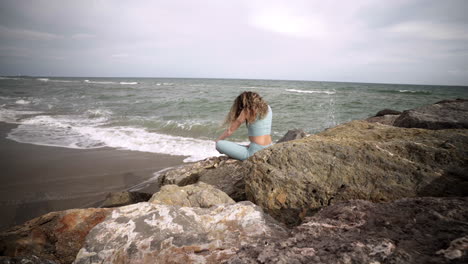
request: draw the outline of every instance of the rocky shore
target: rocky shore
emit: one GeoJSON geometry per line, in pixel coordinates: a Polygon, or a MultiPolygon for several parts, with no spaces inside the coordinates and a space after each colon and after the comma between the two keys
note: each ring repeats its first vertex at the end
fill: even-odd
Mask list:
{"type": "Polygon", "coordinates": [[[468,263],[468,105],[468,100],[458,99],[445,101],[401,112],[386,109],[367,119],[352,121],[310,136],[302,131],[290,131],[281,142],[257,153],[246,161],[238,161],[222,157],[216,157],[178,167],[163,173],[158,180],[161,190],[154,194],[112,193],[100,208],[76,209],[50,213],[0,232],[0,263],[266,263],[468,263]]]}

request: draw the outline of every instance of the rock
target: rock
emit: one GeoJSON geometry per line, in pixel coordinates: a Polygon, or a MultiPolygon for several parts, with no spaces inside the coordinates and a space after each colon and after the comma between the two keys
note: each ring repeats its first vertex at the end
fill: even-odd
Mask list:
{"type": "Polygon", "coordinates": [[[391,125],[392,127],[395,121],[399,116],[400,115],[386,115],[382,116],[379,116],[371,117],[364,120],[371,123],[378,123],[386,125],[391,125]]]}
{"type": "MultiPolygon", "coordinates": [[[[83,244],[86,236],[93,227],[104,220],[111,211],[111,209],[100,209],[91,208],[87,209],[74,209],[57,212],[52,212],[33,219],[21,225],[10,228],[0,233],[0,255],[4,256],[13,257],[12,261],[23,259],[33,261],[30,263],[49,263],[48,261],[60,263],[72,263],[83,244]],[[38,261],[34,260],[36,257],[38,261]]],[[[24,264],[29,262],[20,262],[24,264]]]]}
{"type": "MultiPolygon", "coordinates": [[[[452,260],[464,257],[467,253],[468,249],[468,235],[456,239],[450,242],[450,246],[446,249],[444,249],[437,251],[437,254],[443,254],[446,259],[451,260],[452,260]]],[[[465,257],[466,260],[468,260],[468,257],[465,257]]],[[[467,233],[466,231],[465,234],[467,233]]]]}
{"type": "Polygon", "coordinates": [[[231,264],[244,263],[326,263],[334,264],[357,263],[452,263],[468,263],[467,247],[468,221],[468,198],[414,198],[400,200],[390,203],[373,203],[361,200],[356,200],[330,206],[323,209],[314,216],[306,219],[303,224],[295,228],[288,239],[280,240],[268,240],[261,244],[253,246],[248,245],[240,249],[238,253],[226,262],[231,264]]]}
{"type": "Polygon", "coordinates": [[[428,105],[405,111],[394,121],[394,126],[400,127],[411,128],[440,129],[468,128],[468,99],[457,99],[455,100],[444,100],[432,105],[428,105]]]}
{"type": "Polygon", "coordinates": [[[166,172],[161,175],[159,179],[159,184],[160,186],[172,184],[183,186],[195,183],[199,181],[207,183],[212,185],[229,195],[233,199],[236,201],[241,201],[246,200],[245,193],[244,176],[246,172],[245,168],[242,165],[242,161],[234,160],[224,156],[220,157],[213,157],[195,163],[184,165],[166,172]]]}
{"type": "Polygon", "coordinates": [[[101,207],[106,208],[122,206],[136,203],[141,202],[145,202],[149,200],[152,196],[152,194],[143,193],[139,192],[134,192],[125,191],[121,192],[114,192],[110,193],[106,196],[105,200],[101,206],[101,207]]]}
{"type": "Polygon", "coordinates": [[[289,225],[298,225],[303,217],[335,202],[353,199],[362,199],[378,202],[389,201],[405,197],[430,196],[466,196],[468,188],[468,130],[444,130],[406,129],[361,121],[353,121],[303,139],[277,144],[257,153],[242,164],[249,173],[245,173],[246,195],[249,200],[262,207],[265,211],[278,220],[289,225]]]}
{"type": "Polygon", "coordinates": [[[299,129],[294,129],[292,130],[288,130],[288,132],[280,139],[275,143],[279,143],[294,140],[303,138],[309,135],[303,131],[305,130],[299,129]]]}
{"type": "Polygon", "coordinates": [[[366,119],[365,120],[365,121],[373,123],[380,123],[386,125],[393,125],[394,121],[398,118],[401,113],[400,111],[393,110],[389,109],[385,109],[380,111],[374,116],[366,119]]]}
{"type": "Polygon", "coordinates": [[[287,231],[268,216],[264,214],[259,207],[249,202],[219,205],[208,208],[183,207],[146,203],[144,202],[115,209],[105,221],[93,228],[87,237],[84,247],[80,250],[74,263],[78,264],[91,263],[220,263],[232,256],[244,245],[258,245],[263,243],[265,239],[284,239],[287,235],[287,231]]]}
{"type": "Polygon", "coordinates": [[[400,115],[402,112],[394,110],[388,109],[384,109],[380,111],[374,116],[376,117],[388,115],[400,115]]]}
{"type": "MultiPolygon", "coordinates": [[[[176,168],[163,173],[159,178],[158,186],[162,186],[170,184],[175,184],[179,186],[184,186],[199,182],[204,182],[214,186],[224,192],[236,201],[246,201],[244,177],[248,173],[248,169],[243,162],[224,156],[220,157],[213,157],[197,162],[180,166],[176,168]]],[[[303,130],[299,129],[289,130],[282,139],[279,140],[278,143],[301,138],[308,136],[303,130]]]]}
{"type": "Polygon", "coordinates": [[[159,192],[155,193],[149,201],[150,203],[157,204],[175,205],[179,206],[194,207],[208,208],[214,205],[223,204],[234,204],[235,202],[225,193],[211,185],[201,182],[183,187],[175,185],[164,185],[159,192]]]}
{"type": "Polygon", "coordinates": [[[45,259],[42,259],[38,257],[33,255],[34,256],[22,257],[10,257],[0,256],[0,264],[57,264],[57,262],[45,259]]]}

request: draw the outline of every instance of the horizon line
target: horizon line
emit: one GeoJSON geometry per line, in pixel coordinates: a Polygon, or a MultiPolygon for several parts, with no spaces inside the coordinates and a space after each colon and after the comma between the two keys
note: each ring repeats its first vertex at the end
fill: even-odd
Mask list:
{"type": "Polygon", "coordinates": [[[463,85],[459,84],[432,84],[410,83],[401,83],[379,82],[367,82],[345,81],[319,81],[315,80],[293,79],[276,79],[254,78],[243,78],[221,77],[150,77],[138,76],[140,77],[132,76],[76,76],[42,75],[1,75],[0,77],[29,77],[38,78],[42,77],[61,78],[128,78],[167,79],[202,79],[225,80],[249,80],[272,81],[287,81],[310,82],[317,82],[340,83],[347,83],[370,84],[398,85],[431,86],[449,86],[468,87],[468,84],[463,85]]]}

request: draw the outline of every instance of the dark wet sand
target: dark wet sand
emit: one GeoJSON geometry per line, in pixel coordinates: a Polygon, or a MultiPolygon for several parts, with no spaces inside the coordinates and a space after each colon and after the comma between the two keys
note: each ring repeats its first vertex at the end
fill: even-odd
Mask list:
{"type": "MultiPolygon", "coordinates": [[[[74,208],[94,207],[100,204],[108,192],[126,190],[153,177],[154,173],[165,168],[182,164],[184,157],[114,149],[115,148],[86,149],[86,150],[44,146],[20,143],[6,139],[6,134],[17,125],[0,122],[0,213],[0,229],[15,225],[49,212],[74,208]]],[[[151,192],[157,191],[155,185],[149,184],[139,191],[151,192]]]]}

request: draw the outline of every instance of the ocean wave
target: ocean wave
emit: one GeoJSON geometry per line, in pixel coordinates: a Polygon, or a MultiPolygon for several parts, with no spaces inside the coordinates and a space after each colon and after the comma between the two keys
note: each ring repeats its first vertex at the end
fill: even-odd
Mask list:
{"type": "Polygon", "coordinates": [[[398,92],[402,93],[406,93],[421,94],[429,94],[432,92],[427,91],[411,90],[398,90],[398,92]]]}
{"type": "Polygon", "coordinates": [[[102,109],[98,108],[99,109],[90,109],[85,112],[84,115],[89,118],[102,118],[106,119],[103,121],[107,121],[110,118],[113,113],[112,111],[106,109],[102,109]]]}
{"type": "Polygon", "coordinates": [[[0,80],[18,80],[22,78],[9,77],[6,77],[0,76],[0,80]]]}
{"type": "Polygon", "coordinates": [[[19,99],[21,100],[18,100],[14,103],[22,105],[26,105],[31,103],[31,101],[26,101],[28,100],[19,99]]]}
{"type": "Polygon", "coordinates": [[[17,124],[21,123],[19,120],[23,117],[29,115],[40,114],[44,112],[36,111],[21,111],[3,108],[3,104],[1,108],[0,106],[0,121],[3,122],[17,124]]]}
{"type": "Polygon", "coordinates": [[[46,82],[50,81],[49,80],[49,78],[36,78],[36,80],[46,82]]]}
{"type": "Polygon", "coordinates": [[[376,92],[381,93],[402,94],[401,93],[407,94],[422,95],[428,95],[433,93],[431,91],[417,90],[412,90],[400,89],[398,90],[376,90],[376,92]]]}
{"type": "MultiPolygon", "coordinates": [[[[80,116],[52,116],[43,115],[30,118],[22,121],[20,125],[9,133],[7,137],[18,142],[50,146],[83,149],[106,147],[111,147],[130,150],[184,156],[189,156],[183,161],[188,162],[200,160],[208,157],[221,155],[215,150],[213,141],[150,132],[143,128],[119,126],[113,127],[101,127],[106,124],[107,117],[91,119],[80,116]]],[[[102,110],[97,110],[97,113],[102,114],[102,110]]]]}
{"type": "Polygon", "coordinates": [[[242,86],[239,88],[248,89],[257,89],[266,88],[262,86],[263,87],[259,86],[242,86]]]}
{"type": "Polygon", "coordinates": [[[172,128],[179,128],[183,130],[190,130],[195,126],[201,126],[202,124],[201,122],[195,121],[190,121],[180,122],[182,121],[168,120],[170,121],[166,121],[166,122],[163,126],[163,127],[172,128]]]}
{"type": "Polygon", "coordinates": [[[96,81],[84,80],[85,83],[96,84],[113,84],[114,82],[114,84],[117,82],[103,81],[96,81]]]}
{"type": "Polygon", "coordinates": [[[81,81],[75,80],[61,80],[53,79],[49,79],[50,82],[54,82],[65,83],[76,83],[81,81]]]}
{"type": "Polygon", "coordinates": [[[123,81],[119,82],[107,81],[98,81],[84,80],[83,82],[91,84],[113,84],[130,85],[135,85],[139,83],[137,82],[127,82],[123,81]]]}
{"type": "Polygon", "coordinates": [[[336,93],[336,91],[332,91],[324,90],[326,91],[316,90],[306,90],[290,89],[285,89],[285,91],[297,93],[305,93],[312,94],[316,93],[321,94],[326,94],[331,95],[336,93]]]}
{"type": "Polygon", "coordinates": [[[156,83],[157,86],[172,86],[175,84],[173,83],[156,83]]]}

